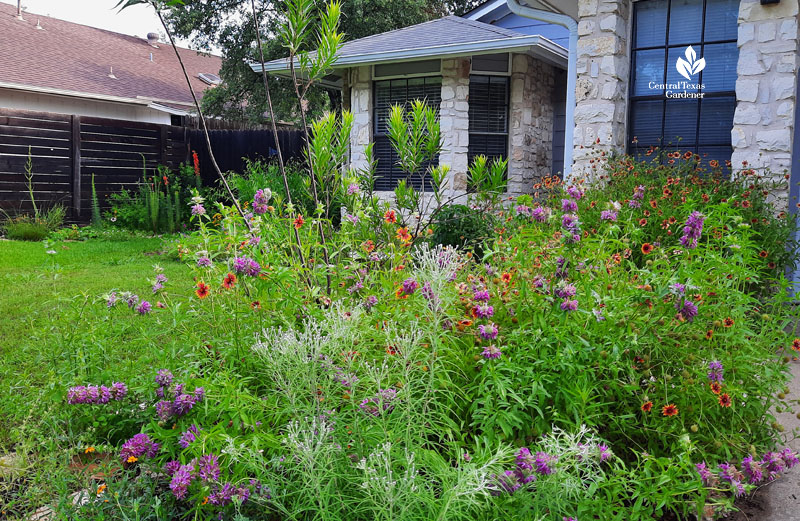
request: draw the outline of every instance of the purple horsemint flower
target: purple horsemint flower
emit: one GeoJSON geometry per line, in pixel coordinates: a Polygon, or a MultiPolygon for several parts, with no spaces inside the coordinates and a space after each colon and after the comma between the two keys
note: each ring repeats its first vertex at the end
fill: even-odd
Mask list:
{"type": "Polygon", "coordinates": [[[493,475],[491,476],[493,481],[489,485],[490,494],[497,496],[501,495],[504,493],[512,494],[520,488],[521,486],[516,472],[512,470],[507,470],[501,476],[493,475]]]}
{"type": "Polygon", "coordinates": [[[530,217],[532,216],[532,208],[526,205],[518,205],[514,208],[518,216],[519,215],[530,217]]]}
{"type": "Polygon", "coordinates": [[[601,322],[605,320],[606,320],[606,318],[603,313],[602,310],[598,309],[593,309],[592,311],[595,317],[597,322],[601,322]]]}
{"type": "Polygon", "coordinates": [[[554,276],[558,279],[566,279],[569,275],[568,264],[566,260],[563,256],[559,256],[556,260],[556,270],[554,276]]]}
{"type": "Polygon", "coordinates": [[[584,195],[584,192],[574,186],[569,186],[566,190],[568,194],[576,200],[580,200],[584,195]]]}
{"type": "Polygon", "coordinates": [[[600,219],[602,220],[613,221],[611,222],[617,221],[618,215],[619,214],[615,211],[611,210],[605,210],[601,211],[600,219]]]}
{"type": "Polygon", "coordinates": [[[756,462],[752,456],[749,455],[742,459],[741,467],[743,472],[751,484],[756,484],[761,482],[764,477],[763,469],[760,463],[756,462]]]}
{"type": "Polygon", "coordinates": [[[179,439],[178,443],[181,447],[185,449],[192,443],[196,440],[196,436],[198,433],[198,429],[196,425],[191,425],[188,430],[182,433],[179,439]]]}
{"type": "Polygon", "coordinates": [[[724,375],[724,369],[722,363],[718,361],[713,361],[708,364],[709,371],[707,376],[710,381],[715,382],[723,382],[724,380],[723,373],[724,375]]]}
{"type": "Polygon", "coordinates": [[[200,479],[205,482],[214,482],[218,481],[221,473],[218,458],[215,454],[208,454],[200,457],[197,461],[197,474],[200,479]]]}
{"type": "Polygon", "coordinates": [[[181,463],[176,460],[171,460],[164,465],[163,469],[164,473],[171,477],[174,475],[177,470],[181,467],[181,463]]]}
{"type": "Polygon", "coordinates": [[[796,453],[792,449],[787,447],[780,453],[781,458],[782,458],[786,468],[792,468],[800,462],[796,453]]]}
{"type": "Polygon", "coordinates": [[[701,463],[697,463],[695,466],[697,471],[701,478],[704,485],[708,486],[711,482],[713,478],[713,473],[709,470],[705,461],[701,463]]]}
{"type": "Polygon", "coordinates": [[[493,345],[486,346],[483,350],[481,354],[484,358],[489,359],[499,359],[502,355],[501,349],[492,344],[493,345]]]}
{"type": "Polygon", "coordinates": [[[161,369],[157,371],[155,379],[156,384],[160,387],[168,387],[172,384],[173,380],[173,374],[167,369],[161,369]]]}
{"type": "Polygon", "coordinates": [[[475,312],[478,318],[491,318],[494,313],[494,307],[486,303],[482,303],[475,307],[475,312]]]}
{"type": "Polygon", "coordinates": [[[679,310],[678,313],[688,322],[692,322],[698,313],[698,308],[696,304],[689,300],[684,300],[682,304],[679,302],[675,302],[675,308],[679,310]]]}
{"type": "Polygon", "coordinates": [[[538,222],[542,222],[546,221],[547,217],[547,212],[545,208],[541,207],[537,207],[532,210],[531,215],[534,221],[538,222]]]}
{"type": "Polygon", "coordinates": [[[643,185],[639,185],[634,189],[634,193],[632,197],[633,199],[638,200],[642,200],[644,197],[645,190],[645,186],[643,185]]]}
{"type": "Polygon", "coordinates": [[[689,249],[693,249],[697,247],[699,238],[701,237],[705,217],[700,213],[695,211],[690,214],[687,220],[685,227],[683,229],[683,235],[679,240],[683,246],[689,249]]]}
{"type": "Polygon", "coordinates": [[[133,462],[145,456],[149,458],[155,457],[160,447],[159,444],[151,440],[147,434],[140,433],[135,435],[124,443],[121,450],[120,456],[123,463],[128,462],[133,462]]]}
{"type": "Polygon", "coordinates": [[[267,206],[271,198],[272,194],[271,190],[267,189],[258,189],[254,195],[253,201],[254,205],[260,205],[267,206]]]}
{"type": "Polygon", "coordinates": [[[155,282],[152,287],[152,292],[155,294],[159,292],[164,287],[162,283],[158,282],[155,282]]]}
{"type": "Polygon", "coordinates": [[[534,468],[535,458],[527,447],[523,447],[518,450],[516,457],[516,464],[519,469],[523,470],[532,471],[534,468]]]}
{"type": "Polygon", "coordinates": [[[162,400],[157,403],[155,407],[157,416],[160,420],[165,421],[169,420],[173,415],[172,402],[166,400],[162,400]]]}
{"type": "Polygon", "coordinates": [[[672,285],[673,290],[678,294],[683,295],[685,294],[686,286],[680,283],[676,283],[672,285]]]}
{"type": "Polygon", "coordinates": [[[178,499],[184,499],[188,489],[193,479],[194,467],[191,463],[184,465],[182,465],[174,472],[169,486],[174,496],[178,499]]]}
{"type": "Polygon", "coordinates": [[[577,216],[573,214],[566,214],[562,216],[562,227],[567,230],[571,232],[579,229],[580,223],[577,216]]]}
{"type": "Polygon", "coordinates": [[[70,404],[105,404],[112,400],[118,401],[123,399],[127,392],[127,388],[124,383],[118,382],[113,382],[111,388],[104,386],[76,386],[68,389],[67,396],[67,402],[70,404]]]}
{"type": "Polygon", "coordinates": [[[361,191],[357,183],[352,183],[348,185],[347,190],[347,195],[352,195],[357,194],[361,191]]]}
{"type": "Polygon", "coordinates": [[[568,199],[561,199],[561,205],[562,211],[566,213],[574,213],[578,211],[578,206],[576,202],[572,200],[568,199]]]}
{"type": "Polygon", "coordinates": [[[771,481],[777,478],[780,472],[784,471],[784,461],[782,458],[780,453],[770,452],[766,452],[763,457],[760,464],[767,472],[767,478],[771,481]]]}
{"type": "Polygon", "coordinates": [[[612,453],[607,445],[603,444],[599,444],[597,447],[599,452],[600,461],[603,462],[607,460],[611,457],[612,453]]]}
{"type": "Polygon", "coordinates": [[[217,486],[215,487],[213,492],[208,496],[208,502],[213,505],[221,506],[225,506],[231,503],[233,495],[236,493],[236,488],[230,483],[225,482],[221,487],[217,486]]]}
{"type": "Polygon", "coordinates": [[[122,400],[127,394],[128,389],[126,385],[122,382],[113,382],[111,388],[111,398],[117,401],[122,400]]]}
{"type": "Polygon", "coordinates": [[[368,311],[374,307],[378,302],[377,296],[372,295],[365,297],[364,304],[365,307],[368,311]]]}
{"type": "Polygon", "coordinates": [[[207,268],[212,266],[212,262],[210,258],[205,256],[201,256],[197,261],[197,266],[200,267],[207,268]]]}
{"type": "Polygon", "coordinates": [[[543,452],[537,452],[536,457],[534,463],[534,471],[539,474],[543,475],[547,475],[552,474],[554,470],[554,466],[557,460],[557,457],[547,454],[543,452]]]}
{"type": "Polygon", "coordinates": [[[130,294],[126,299],[127,304],[130,309],[134,309],[137,304],[139,300],[139,299],[138,295],[132,294],[130,294]]]}
{"type": "Polygon", "coordinates": [[[261,237],[257,235],[251,235],[248,240],[248,245],[253,246],[260,244],[261,240],[261,237]]]}
{"type": "Polygon", "coordinates": [[[745,489],[743,484],[744,476],[736,467],[737,466],[727,463],[722,463],[719,465],[720,471],[719,478],[729,482],[735,489],[735,495],[739,497],[745,494],[745,489]]]}
{"type": "Polygon", "coordinates": [[[140,315],[144,315],[148,314],[151,310],[152,308],[151,304],[147,301],[142,301],[139,305],[136,310],[140,315]]]}
{"type": "Polygon", "coordinates": [[[635,200],[633,199],[628,202],[628,206],[631,208],[637,209],[641,207],[641,201],[635,200]]]}
{"type": "Polygon", "coordinates": [[[261,266],[255,260],[245,257],[235,257],[233,264],[233,269],[236,273],[256,277],[261,272],[261,266]]]}
{"type": "Polygon", "coordinates": [[[566,312],[570,312],[578,310],[578,300],[571,300],[567,298],[562,301],[560,305],[561,309],[566,312]]]}
{"type": "Polygon", "coordinates": [[[488,290],[484,289],[476,289],[473,294],[473,299],[478,302],[488,302],[490,299],[490,294],[488,290]]]}
{"type": "Polygon", "coordinates": [[[417,281],[412,278],[409,278],[404,280],[402,284],[402,288],[403,292],[407,295],[411,295],[415,292],[419,285],[418,285],[417,281]]]}
{"type": "Polygon", "coordinates": [[[168,280],[168,278],[162,273],[160,273],[156,275],[155,279],[157,283],[165,284],[168,280]]]}
{"type": "Polygon", "coordinates": [[[191,208],[191,215],[196,216],[201,216],[206,214],[206,211],[202,204],[199,203],[194,205],[191,208]]]}
{"type": "Polygon", "coordinates": [[[480,335],[483,339],[488,340],[493,340],[497,338],[499,331],[498,327],[493,323],[486,325],[482,324],[478,326],[480,335]]]}
{"type": "Polygon", "coordinates": [[[421,292],[423,298],[427,301],[429,309],[435,312],[439,309],[439,305],[440,301],[429,282],[425,282],[422,287],[421,292]]]}
{"type": "Polygon", "coordinates": [[[111,292],[108,296],[106,303],[107,307],[107,308],[111,308],[115,306],[116,305],[118,300],[116,292],[111,292]]]}
{"type": "Polygon", "coordinates": [[[573,284],[562,281],[555,287],[555,293],[556,297],[561,298],[567,298],[575,296],[577,292],[576,288],[573,284]]]}
{"type": "Polygon", "coordinates": [[[349,289],[348,287],[348,293],[352,294],[358,292],[364,288],[363,282],[361,280],[357,280],[349,289]]]}

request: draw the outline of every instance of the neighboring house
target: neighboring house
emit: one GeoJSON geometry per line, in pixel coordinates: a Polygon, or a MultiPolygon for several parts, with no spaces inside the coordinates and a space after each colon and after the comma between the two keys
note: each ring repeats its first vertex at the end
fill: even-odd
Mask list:
{"type": "MultiPolygon", "coordinates": [[[[391,190],[399,177],[384,130],[389,105],[421,97],[440,107],[444,146],[440,161],[453,167],[447,190],[457,193],[466,189],[467,164],[474,153],[509,157],[509,194],[532,191],[535,180],[560,170],[569,177],[591,172],[591,160],[599,151],[640,153],[652,145],[695,151],[705,160],[731,161],[735,169],[747,160],[749,167],[780,173],[792,171],[792,194],[795,198],[800,175],[796,150],[800,135],[794,131],[798,117],[798,0],[526,0],[492,0],[460,18],[450,17],[345,43],[328,84],[342,88],[345,101],[355,115],[351,160],[354,166],[364,166],[363,146],[374,141],[382,190],[391,190]],[[561,14],[576,34],[574,96],[567,92],[570,31],[565,27],[544,23],[536,10],[561,14]],[[574,135],[572,142],[563,143],[570,130],[574,135]],[[572,112],[569,128],[561,123],[572,112]],[[573,97],[574,107],[565,105],[573,97]]],[[[267,62],[267,72],[286,75],[288,60],[267,62]]]]}
{"type": "MultiPolygon", "coordinates": [[[[15,6],[0,2],[0,108],[69,114],[161,124],[182,124],[182,117],[193,112],[193,101],[177,59],[170,45],[158,42],[158,34],[152,33],[145,38],[125,35],[26,12],[18,19],[15,6]]],[[[186,49],[179,49],[198,98],[206,88],[218,82],[221,58],[186,49]]]]}

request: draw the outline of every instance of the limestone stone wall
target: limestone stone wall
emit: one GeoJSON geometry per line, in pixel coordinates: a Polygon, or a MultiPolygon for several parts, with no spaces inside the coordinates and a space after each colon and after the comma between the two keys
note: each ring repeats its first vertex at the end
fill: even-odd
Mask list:
{"type": "Polygon", "coordinates": [[[509,131],[510,152],[509,159],[508,192],[510,196],[533,192],[533,183],[551,173],[552,159],[553,117],[554,113],[553,106],[554,71],[552,66],[524,54],[515,54],[512,58],[509,131]]]}
{"type": "Polygon", "coordinates": [[[443,142],[443,147],[440,156],[440,164],[449,165],[451,170],[445,184],[445,191],[451,196],[467,190],[469,131],[469,85],[470,63],[469,58],[442,59],[442,81],[440,115],[440,125],[443,142]]]}
{"type": "Polygon", "coordinates": [[[591,172],[590,159],[600,151],[624,151],[626,146],[626,115],[630,69],[630,19],[632,8],[630,0],[578,0],[579,15],[578,26],[576,100],[575,117],[573,178],[591,172]]]}
{"type": "Polygon", "coordinates": [[[368,167],[364,151],[366,146],[372,141],[372,107],[373,103],[372,96],[371,71],[369,66],[350,68],[345,77],[345,88],[347,92],[343,96],[349,103],[349,109],[353,113],[354,121],[351,133],[350,161],[353,168],[364,168],[368,167]]]}
{"type": "MultiPolygon", "coordinates": [[[[798,54],[798,0],[783,0],[778,4],[761,6],[759,0],[741,0],[739,12],[738,41],[739,53],[736,88],[737,105],[734,117],[734,126],[731,133],[733,150],[732,161],[733,168],[740,168],[743,161],[747,161],[748,167],[763,171],[768,169],[776,175],[782,175],[792,165],[792,146],[795,118],[795,105],[797,101],[797,75],[800,58],[798,54]]],[[[785,209],[789,193],[778,194],[777,205],[785,209]]]]}

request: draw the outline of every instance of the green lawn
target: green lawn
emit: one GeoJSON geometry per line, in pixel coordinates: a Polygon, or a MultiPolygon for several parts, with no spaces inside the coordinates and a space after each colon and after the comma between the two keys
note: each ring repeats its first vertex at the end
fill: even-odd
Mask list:
{"type": "Polygon", "coordinates": [[[70,433],[65,426],[64,395],[70,385],[120,380],[130,383],[152,379],[153,370],[180,358],[184,364],[208,328],[197,321],[197,316],[171,301],[170,294],[188,295],[194,285],[185,266],[162,252],[163,239],[132,237],[128,240],[91,239],[84,242],[61,242],[51,245],[56,254],[47,254],[44,244],[0,240],[0,415],[0,456],[12,452],[25,455],[27,468],[36,472],[25,474],[24,497],[17,497],[0,483],[0,503],[18,502],[17,506],[34,507],[52,494],[53,473],[63,473],[74,450],[82,445],[81,435],[70,433]],[[107,310],[103,295],[114,289],[134,292],[154,304],[162,299],[169,308],[143,318],[123,305],[107,310]],[[153,296],[150,281],[155,275],[153,265],[160,265],[169,279],[164,294],[153,296]]]}

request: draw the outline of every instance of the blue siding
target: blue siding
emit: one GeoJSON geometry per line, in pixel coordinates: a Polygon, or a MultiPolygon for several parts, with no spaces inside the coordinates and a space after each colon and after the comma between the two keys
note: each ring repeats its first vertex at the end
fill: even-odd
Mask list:
{"type": "Polygon", "coordinates": [[[540,35],[568,49],[569,31],[564,27],[546,23],[525,18],[509,12],[508,14],[490,22],[487,20],[481,20],[488,23],[529,35],[540,35]]]}

